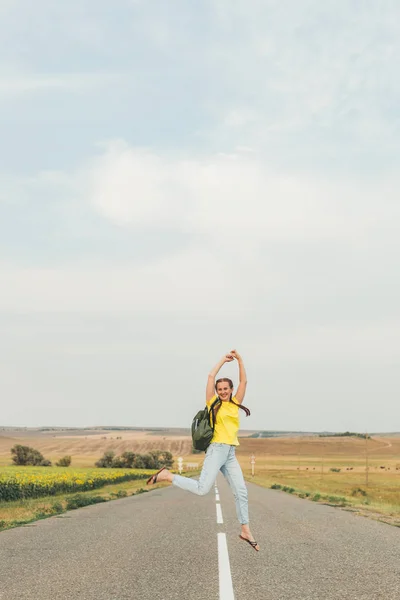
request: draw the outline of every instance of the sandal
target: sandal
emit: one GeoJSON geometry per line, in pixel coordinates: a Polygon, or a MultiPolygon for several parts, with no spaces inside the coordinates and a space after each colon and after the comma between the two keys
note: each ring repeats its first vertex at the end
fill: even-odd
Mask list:
{"type": "Polygon", "coordinates": [[[153,484],[157,483],[157,478],[159,474],[162,471],[166,469],[166,467],[164,466],[154,475],[153,475],[147,480],[146,485],[153,484]]]}
{"type": "Polygon", "coordinates": [[[252,541],[246,538],[241,535],[239,535],[239,538],[247,542],[248,543],[258,552],[260,550],[257,550],[258,543],[256,541],[252,541]]]}

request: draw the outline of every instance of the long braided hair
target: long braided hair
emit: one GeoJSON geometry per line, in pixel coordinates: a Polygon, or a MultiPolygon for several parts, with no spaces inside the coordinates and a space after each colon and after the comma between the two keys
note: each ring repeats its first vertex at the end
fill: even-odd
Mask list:
{"type": "MultiPolygon", "coordinates": [[[[216,421],[217,416],[218,412],[222,405],[222,401],[220,400],[212,410],[213,423],[217,422],[216,421]]],[[[250,410],[246,407],[233,401],[232,396],[232,392],[230,398],[229,402],[231,402],[237,406],[241,409],[246,413],[246,416],[250,416],[250,410]]],[[[217,386],[219,382],[224,382],[228,383],[231,389],[233,390],[233,383],[231,379],[227,378],[219,378],[215,383],[215,388],[217,391],[217,386]]]]}

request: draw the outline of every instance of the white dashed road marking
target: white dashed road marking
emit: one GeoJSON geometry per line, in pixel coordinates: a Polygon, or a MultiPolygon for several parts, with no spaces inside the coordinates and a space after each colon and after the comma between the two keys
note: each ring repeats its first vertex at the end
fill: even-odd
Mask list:
{"type": "Polygon", "coordinates": [[[219,600],[234,600],[234,595],[231,574],[229,558],[225,533],[218,533],[218,554],[219,576],[219,600]]]}
{"type": "Polygon", "coordinates": [[[223,521],[221,506],[218,502],[216,505],[217,523],[222,525],[223,521]]]}

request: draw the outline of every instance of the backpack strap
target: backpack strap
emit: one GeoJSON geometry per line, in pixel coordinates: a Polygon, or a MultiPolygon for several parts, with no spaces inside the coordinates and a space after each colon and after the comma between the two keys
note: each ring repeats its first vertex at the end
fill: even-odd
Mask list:
{"type": "Polygon", "coordinates": [[[209,419],[210,425],[214,432],[215,424],[214,407],[220,402],[221,402],[218,396],[217,397],[215,401],[214,401],[210,407],[209,412],[209,419]],[[212,420],[211,417],[211,413],[212,415],[212,420]]]}

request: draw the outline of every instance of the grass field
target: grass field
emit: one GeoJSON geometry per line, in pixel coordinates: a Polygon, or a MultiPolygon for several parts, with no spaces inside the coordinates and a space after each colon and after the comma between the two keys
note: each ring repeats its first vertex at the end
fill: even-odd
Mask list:
{"type": "MultiPolygon", "coordinates": [[[[291,438],[240,438],[240,445],[237,450],[237,456],[247,478],[266,487],[277,484],[300,496],[356,510],[361,514],[383,519],[392,524],[400,525],[400,436],[384,436],[366,440],[353,437],[338,437],[298,436],[291,438]],[[255,477],[251,475],[250,458],[255,455],[255,477]],[[329,469],[341,469],[335,473],[329,469]]],[[[111,432],[103,431],[50,432],[12,431],[0,435],[0,472],[4,472],[4,466],[11,464],[10,448],[17,443],[33,446],[54,462],[66,454],[72,455],[72,469],[93,467],[95,462],[106,450],[113,450],[118,454],[128,450],[144,454],[150,450],[170,450],[175,458],[182,456],[185,463],[197,463],[200,467],[204,459],[204,453],[191,455],[191,438],[184,434],[174,437],[166,432],[115,431],[111,432]]],[[[135,489],[136,482],[128,482],[127,485],[135,489]]]]}
{"type": "Polygon", "coordinates": [[[266,487],[278,484],[288,491],[301,497],[344,507],[349,510],[356,510],[361,515],[374,517],[391,524],[400,526],[400,438],[374,438],[366,441],[358,438],[313,438],[278,440],[247,439],[242,441],[237,454],[246,478],[250,481],[266,487]],[[254,477],[252,477],[250,458],[255,455],[254,477]],[[330,469],[341,470],[336,472],[330,469]]]}

